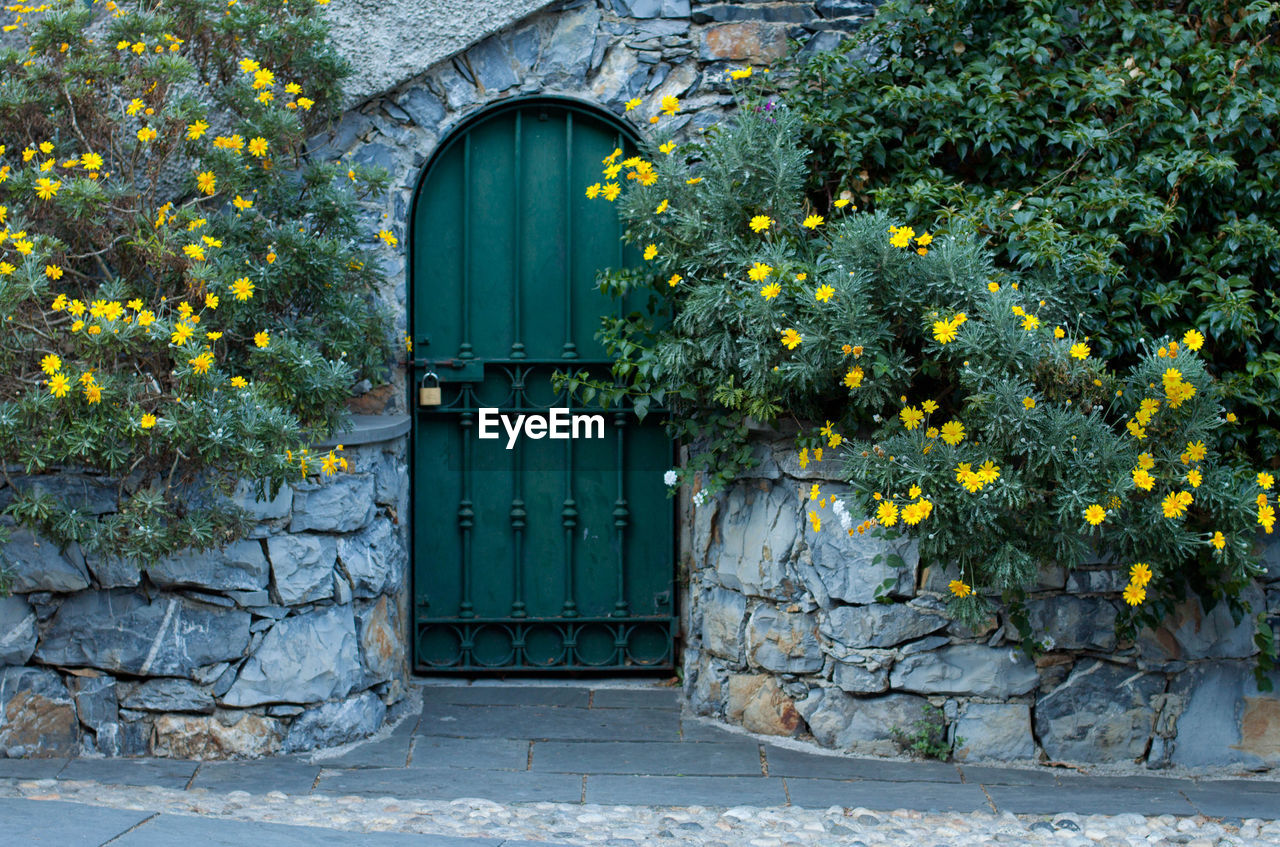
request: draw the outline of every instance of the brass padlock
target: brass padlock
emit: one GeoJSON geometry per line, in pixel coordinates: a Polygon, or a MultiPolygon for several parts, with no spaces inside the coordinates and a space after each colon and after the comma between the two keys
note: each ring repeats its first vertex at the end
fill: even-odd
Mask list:
{"type": "Polygon", "coordinates": [[[438,376],[432,371],[428,371],[423,377],[418,390],[419,406],[440,406],[442,401],[442,393],[438,376]]]}

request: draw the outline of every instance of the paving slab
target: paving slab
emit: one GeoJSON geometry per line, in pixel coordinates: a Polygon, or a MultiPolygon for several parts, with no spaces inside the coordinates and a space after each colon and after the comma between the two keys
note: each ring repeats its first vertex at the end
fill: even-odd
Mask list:
{"type": "Polygon", "coordinates": [[[265,794],[275,790],[291,795],[306,795],[310,792],[321,770],[320,766],[300,762],[271,760],[227,761],[201,763],[189,787],[221,792],[240,790],[255,794],[265,794]]]}
{"type": "Polygon", "coordinates": [[[168,788],[185,789],[200,763],[196,761],[175,759],[111,758],[107,759],[75,759],[69,762],[59,775],[58,779],[95,781],[105,784],[130,785],[148,785],[168,788]]]}
{"type": "Polygon", "coordinates": [[[588,708],[591,692],[589,688],[557,686],[512,686],[508,687],[425,685],[420,688],[425,705],[446,704],[470,705],[544,706],[588,708]]]}
{"type": "Polygon", "coordinates": [[[585,799],[587,803],[614,805],[660,805],[683,806],[695,805],[732,807],[742,805],[765,806],[781,806],[786,804],[786,794],[781,780],[767,777],[673,776],[643,776],[603,774],[587,776],[585,799]]]}
{"type": "Polygon", "coordinates": [[[843,780],[860,779],[899,782],[940,782],[961,783],[960,773],[954,765],[937,762],[908,762],[885,759],[872,759],[831,756],[766,745],[764,749],[770,776],[819,778],[843,780]]]}
{"type": "Polygon", "coordinates": [[[33,779],[47,779],[56,777],[65,767],[70,760],[66,758],[33,758],[31,759],[0,759],[0,778],[33,779]]]}
{"type": "Polygon", "coordinates": [[[681,736],[684,741],[715,741],[750,740],[751,736],[729,730],[719,726],[697,719],[686,717],[681,719],[681,736]]]}
{"type": "Polygon", "coordinates": [[[149,811],[122,810],[65,802],[10,799],[0,799],[0,841],[6,845],[40,847],[96,847],[127,831],[156,814],[149,811]]]}
{"type": "Polygon", "coordinates": [[[591,708],[646,708],[679,710],[679,696],[677,690],[666,688],[645,688],[643,689],[594,689],[592,697],[591,708]]]}
{"type": "Polygon", "coordinates": [[[363,743],[340,755],[312,757],[308,760],[324,767],[335,768],[380,767],[405,767],[409,759],[413,741],[412,730],[404,733],[396,734],[384,739],[363,743]]]}
{"type": "Polygon", "coordinates": [[[477,738],[455,738],[439,736],[419,736],[415,738],[409,767],[415,769],[447,769],[464,768],[490,770],[523,771],[528,770],[530,741],[521,739],[477,738]]]}
{"type": "Polygon", "coordinates": [[[762,776],[758,744],[752,740],[744,739],[734,742],[576,742],[557,741],[535,742],[532,751],[532,771],[598,774],[681,775],[762,776]]]}
{"type": "Polygon", "coordinates": [[[266,823],[208,819],[199,817],[165,814],[154,818],[143,825],[111,842],[111,847],[171,847],[178,844],[198,844],[202,847],[244,847],[247,843],[264,847],[349,847],[353,845],[367,845],[371,847],[501,847],[504,842],[500,839],[486,838],[480,839],[418,834],[375,832],[356,832],[266,823]]]}
{"type": "Polygon", "coordinates": [[[1081,784],[1068,786],[986,785],[985,789],[999,812],[1011,812],[1017,814],[1055,814],[1069,812],[1109,815],[1136,813],[1144,815],[1193,815],[1197,810],[1179,791],[1163,789],[1125,789],[1106,785],[1092,786],[1081,784]]]}
{"type": "Polygon", "coordinates": [[[1051,768],[1034,769],[962,764],[958,766],[964,781],[970,783],[988,785],[1018,785],[1055,786],[1060,784],[1064,774],[1063,770],[1051,768]]]}
{"type": "Polygon", "coordinates": [[[677,713],[653,709],[595,709],[535,706],[473,706],[450,704],[427,704],[415,732],[420,735],[478,738],[523,738],[528,739],[670,741],[679,741],[679,717],[677,713]]]}
{"type": "Polygon", "coordinates": [[[1280,783],[1260,783],[1233,781],[1211,781],[1186,785],[1182,791],[1190,803],[1199,813],[1209,817],[1261,818],[1274,819],[1280,816],[1280,783]]]}
{"type": "Polygon", "coordinates": [[[981,786],[939,782],[916,782],[859,780],[847,781],[787,777],[785,781],[792,805],[810,808],[826,808],[834,806],[890,811],[901,808],[925,811],[992,811],[981,786]]]}
{"type": "Polygon", "coordinates": [[[439,770],[403,769],[360,769],[348,770],[322,771],[315,794],[384,796],[443,801],[450,801],[463,798],[481,798],[503,803],[544,801],[566,803],[579,803],[582,795],[582,778],[578,775],[466,769],[439,770]]]}

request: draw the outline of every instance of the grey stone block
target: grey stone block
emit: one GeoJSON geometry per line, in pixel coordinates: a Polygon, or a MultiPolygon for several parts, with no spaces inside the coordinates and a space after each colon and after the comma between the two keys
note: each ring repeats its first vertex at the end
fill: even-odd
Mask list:
{"type": "Polygon", "coordinates": [[[417,125],[427,129],[438,130],[445,117],[445,107],[441,100],[424,87],[420,86],[414,86],[407,91],[401,99],[399,103],[417,125]]]}
{"type": "Polygon", "coordinates": [[[834,601],[857,604],[874,603],[883,585],[888,584],[883,595],[898,598],[910,596],[914,591],[916,569],[919,559],[915,541],[904,538],[889,540],[867,534],[850,536],[843,531],[829,530],[814,532],[811,525],[806,524],[803,537],[808,546],[808,555],[801,554],[798,565],[806,586],[823,607],[831,607],[834,601]]]}
{"type": "Polygon", "coordinates": [[[762,776],[740,777],[686,776],[641,776],[604,774],[588,776],[586,784],[586,802],[591,804],[684,806],[693,805],[732,807],[745,805],[774,807],[785,805],[786,797],[782,780],[762,776]]]}
{"type": "Polygon", "coordinates": [[[353,611],[350,606],[335,606],[283,619],[268,631],[262,642],[242,666],[234,683],[221,700],[231,707],[246,707],[271,703],[309,703],[320,702],[349,694],[364,674],[359,662],[353,611]]]}
{"type": "Polygon", "coordinates": [[[467,62],[475,75],[476,81],[485,91],[494,93],[504,91],[519,84],[520,80],[513,67],[513,59],[500,38],[492,35],[466,53],[467,62]]]}
{"type": "Polygon", "coordinates": [[[1140,758],[1152,733],[1156,714],[1153,698],[1165,689],[1163,677],[1095,660],[1086,660],[1077,664],[1065,681],[1037,698],[1035,709],[1036,734],[1049,757],[1055,760],[1094,762],[1116,762],[1140,758]]]}
{"type": "Polygon", "coordinates": [[[282,485],[274,498],[270,497],[269,487],[262,490],[262,499],[259,499],[256,484],[247,480],[240,480],[233,491],[231,498],[232,504],[246,511],[253,520],[259,521],[279,519],[287,516],[291,513],[293,490],[289,485],[282,485]]]}
{"type": "Polygon", "coordinates": [[[141,570],[139,565],[122,557],[112,556],[105,557],[94,554],[86,554],[85,559],[86,565],[97,587],[103,589],[137,587],[141,581],[141,570]]]}
{"type": "Polygon", "coordinates": [[[1243,766],[1251,768],[1280,767],[1280,673],[1272,673],[1273,692],[1259,692],[1250,662],[1216,662],[1197,665],[1174,676],[1170,691],[1184,707],[1177,718],[1171,760],[1174,764],[1188,767],[1243,766]]]}
{"type": "Polygon", "coordinates": [[[701,629],[704,648],[710,653],[736,663],[742,661],[743,629],[746,613],[746,597],[736,592],[714,586],[704,594],[700,606],[702,621],[701,629]]]}
{"type": "Polygon", "coordinates": [[[1087,778],[1071,779],[1055,787],[1031,786],[988,785],[986,789],[998,811],[1019,814],[1049,815],[1086,809],[1090,814],[1109,815],[1135,813],[1145,816],[1164,814],[1187,816],[1194,814],[1194,808],[1178,790],[1175,784],[1164,790],[1136,790],[1103,783],[1095,784],[1087,778]]]}
{"type": "Polygon", "coordinates": [[[632,688],[606,689],[595,689],[592,694],[591,707],[596,709],[621,708],[648,708],[679,711],[679,691],[674,688],[632,688]]]}
{"type": "Polygon", "coordinates": [[[350,532],[368,525],[375,513],[374,484],[372,476],[347,474],[336,476],[328,483],[306,482],[294,484],[293,511],[289,532],[315,531],[332,532],[350,532]]]}
{"type": "Polygon", "coordinates": [[[1117,612],[1115,604],[1105,598],[1085,598],[1068,595],[1029,600],[1026,607],[1032,630],[1036,638],[1051,637],[1056,649],[1091,649],[1111,652],[1116,646],[1116,622],[1117,612]]]}
{"type": "Polygon", "coordinates": [[[539,67],[546,81],[554,81],[557,77],[580,80],[584,78],[589,64],[594,46],[594,37],[599,27],[601,12],[592,4],[558,16],[554,29],[544,49],[539,67]]]}
{"type": "Polygon", "coordinates": [[[1029,659],[1011,650],[966,644],[960,644],[905,657],[894,666],[890,676],[890,686],[895,689],[930,694],[953,694],[997,698],[1004,698],[1026,693],[1034,689],[1038,681],[1037,671],[1029,659]]]}
{"type": "Polygon", "coordinates": [[[89,586],[89,576],[77,548],[63,551],[54,542],[39,536],[24,528],[17,528],[11,531],[9,542],[0,548],[0,560],[4,561],[12,573],[11,590],[16,593],[28,593],[44,591],[63,593],[81,591],[89,586]]]}
{"type": "Polygon", "coordinates": [[[804,717],[817,741],[824,746],[862,754],[891,755],[899,752],[892,733],[894,728],[909,732],[924,715],[925,697],[896,693],[873,697],[855,697],[833,688],[813,688],[806,699],[796,701],[796,707],[804,717]]]}
{"type": "Polygon", "coordinates": [[[188,680],[182,679],[152,679],[143,683],[125,698],[122,704],[125,708],[141,711],[164,712],[186,712],[212,714],[215,709],[214,697],[207,690],[188,680]]]}
{"type": "Polygon", "coordinates": [[[786,612],[769,604],[761,604],[752,613],[747,625],[747,662],[769,670],[788,673],[806,673],[820,670],[824,660],[816,635],[817,627],[816,615],[786,612]]]}
{"type": "Polygon", "coordinates": [[[871,670],[858,665],[837,661],[833,669],[832,680],[836,686],[847,692],[856,694],[879,693],[887,690],[889,686],[888,676],[889,670],[887,666],[882,666],[875,670],[871,670]]]}
{"type": "Polygon", "coordinates": [[[559,706],[586,709],[590,703],[591,691],[585,687],[527,685],[515,686],[502,686],[480,685],[470,686],[448,685],[427,685],[422,688],[423,700],[427,707],[450,704],[461,705],[525,706],[559,706]]]}
{"type": "MultiPolygon", "coordinates": [[[[938,762],[909,761],[830,755],[765,745],[764,750],[771,776],[842,780],[873,780],[877,782],[905,782],[912,783],[931,782],[958,783],[962,782],[960,771],[955,765],[938,762]]],[[[898,790],[894,786],[888,790],[898,790]]]]}
{"type": "Polygon", "coordinates": [[[113,677],[103,675],[99,676],[73,676],[68,679],[68,687],[75,701],[77,714],[80,723],[97,733],[110,732],[106,727],[111,727],[119,721],[116,681],[113,677]]]}
{"type": "Polygon", "coordinates": [[[129,831],[153,815],[151,811],[121,810],[75,803],[4,798],[0,800],[0,820],[4,821],[5,838],[13,845],[57,845],[61,847],[97,847],[129,831]],[[50,821],[57,821],[56,832],[51,831],[50,821]]]}
{"type": "Polygon", "coordinates": [[[889,647],[936,632],[946,627],[949,620],[939,615],[924,613],[904,604],[874,604],[866,606],[840,606],[821,613],[819,632],[825,643],[847,648],[889,647]]]}
{"type": "Polygon", "coordinates": [[[72,755],[77,752],[80,731],[73,698],[57,672],[43,668],[9,667],[0,669],[0,713],[3,717],[0,727],[0,754],[11,757],[43,757],[72,755]]]}
{"type": "Polygon", "coordinates": [[[444,798],[476,797],[504,803],[521,802],[580,803],[582,793],[582,780],[579,775],[457,769],[444,772],[416,769],[369,769],[323,772],[316,789],[318,793],[338,795],[392,796],[433,800],[444,798]]]}
{"type": "MultiPolygon", "coordinates": [[[[1195,660],[1199,659],[1246,658],[1256,654],[1257,648],[1253,641],[1254,624],[1252,615],[1244,615],[1238,624],[1233,620],[1226,601],[1218,602],[1207,613],[1199,599],[1192,598],[1183,602],[1168,616],[1157,630],[1144,629],[1139,632],[1137,643],[1140,656],[1149,663],[1195,660]]],[[[1252,583],[1240,597],[1256,610],[1264,608],[1265,598],[1260,588],[1252,583]]]]}
{"type": "Polygon", "coordinates": [[[786,485],[766,485],[762,486],[746,484],[734,486],[718,509],[719,522],[717,539],[708,550],[707,560],[715,568],[716,578],[725,587],[748,595],[780,599],[790,596],[797,589],[788,571],[788,563],[793,559],[800,536],[800,505],[796,492],[786,485]]]}
{"type": "Polygon", "coordinates": [[[370,691],[366,691],[356,696],[342,701],[325,703],[318,707],[305,711],[294,720],[284,741],[284,750],[289,752],[335,746],[366,737],[380,728],[388,712],[383,701],[370,691]]]}
{"type": "Polygon", "coordinates": [[[674,741],[679,739],[679,713],[654,709],[586,709],[566,707],[517,706],[494,706],[476,707],[463,705],[433,704],[428,701],[415,732],[419,735],[488,738],[515,738],[561,740],[635,740],[674,741]]]}
{"type": "Polygon", "coordinates": [[[251,590],[265,588],[268,580],[268,564],[260,543],[255,540],[239,540],[220,548],[201,551],[188,551],[162,560],[147,568],[147,572],[153,582],[162,587],[188,586],[213,590],[251,590]]]}
{"type": "Polygon", "coordinates": [[[141,594],[126,590],[80,593],[65,600],[41,630],[40,640],[34,655],[39,662],[56,666],[91,667],[140,675],[190,676],[195,668],[241,657],[248,645],[250,614],[239,610],[210,608],[170,596],[161,596],[151,601],[141,594]]]}
{"type": "Polygon", "coordinates": [[[273,536],[267,540],[267,546],[272,576],[273,589],[279,602],[288,606],[299,605],[333,596],[333,574],[337,555],[338,543],[333,537],[311,534],[273,536]]]}
{"type": "Polygon", "coordinates": [[[883,808],[887,805],[901,806],[908,805],[912,808],[927,811],[990,812],[990,807],[980,786],[931,782],[909,783],[894,783],[888,797],[885,784],[871,781],[844,782],[831,780],[796,778],[788,777],[786,781],[792,805],[804,808],[825,809],[835,806],[850,808],[883,808]]]}
{"type": "MultiPolygon", "coordinates": [[[[531,741],[489,738],[459,738],[420,736],[413,740],[411,767],[416,769],[445,770],[460,768],[495,770],[526,771],[529,766],[531,741]]],[[[407,748],[395,747],[403,754],[408,752],[407,748]]]]}
{"type": "Polygon", "coordinates": [[[737,776],[757,776],[761,774],[759,750],[756,741],[745,739],[735,742],[572,742],[562,741],[538,742],[533,745],[532,771],[561,773],[737,776]]]}
{"type": "Polygon", "coordinates": [[[408,560],[408,552],[389,519],[379,516],[368,528],[349,536],[340,537],[337,542],[337,558],[350,579],[354,596],[358,598],[370,598],[399,587],[404,575],[408,560]]]}
{"type": "Polygon", "coordinates": [[[309,794],[321,770],[321,766],[282,759],[269,761],[210,761],[201,764],[191,783],[191,788],[224,793],[232,791],[244,791],[261,796],[277,790],[292,796],[303,796],[309,794]]]}
{"type": "Polygon", "coordinates": [[[36,614],[26,600],[18,596],[0,597],[0,665],[24,665],[31,656],[36,646],[36,614]]]}
{"type": "Polygon", "coordinates": [[[1035,744],[1031,733],[1030,710],[1026,704],[1014,703],[971,703],[962,704],[954,727],[955,748],[953,753],[957,761],[982,760],[1030,760],[1035,754],[1035,744]]]}

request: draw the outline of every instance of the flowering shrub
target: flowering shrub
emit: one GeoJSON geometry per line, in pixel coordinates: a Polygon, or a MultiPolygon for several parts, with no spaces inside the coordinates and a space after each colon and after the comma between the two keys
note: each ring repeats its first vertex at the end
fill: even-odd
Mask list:
{"type": "Polygon", "coordinates": [[[312,458],[303,447],[335,426],[353,381],[382,367],[387,355],[383,315],[369,305],[376,274],[359,248],[355,204],[363,196],[384,190],[384,178],[362,169],[306,161],[303,140],[336,112],[344,66],[326,42],[316,3],[179,1],[160,5],[96,0],[16,7],[0,59],[0,384],[0,459],[13,496],[5,512],[55,540],[144,562],[186,546],[208,546],[233,536],[240,528],[237,511],[191,495],[191,482],[223,490],[242,477],[273,491],[287,478],[344,466],[340,454],[312,458]],[[115,479],[119,510],[96,521],[75,504],[35,493],[31,476],[70,468],[115,479]]]}
{"type": "MultiPolygon", "coordinates": [[[[1000,271],[983,241],[963,228],[936,235],[855,209],[847,197],[834,201],[831,221],[807,205],[802,190],[805,168],[797,118],[784,104],[747,99],[731,122],[715,130],[705,144],[676,145],[659,134],[648,158],[606,156],[602,181],[587,193],[621,205],[628,240],[643,248],[644,268],[602,274],[602,287],[619,295],[648,289],[659,304],[650,313],[604,319],[601,337],[617,357],[612,384],[564,374],[569,389],[602,393],[607,401],[662,402],[673,409],[671,429],[696,447],[689,465],[665,480],[718,488],[751,462],[743,418],[793,418],[804,427],[797,445],[800,466],[842,455],[855,493],[844,498],[811,487],[807,516],[815,531],[908,535],[918,541],[923,560],[953,568],[951,610],[964,620],[988,614],[987,595],[1002,595],[1031,647],[1032,635],[1018,604],[1045,564],[1071,567],[1107,555],[1128,572],[1126,627],[1158,622],[1189,589],[1248,611],[1236,598],[1258,570],[1251,544],[1259,527],[1271,533],[1275,519],[1271,475],[1248,471],[1223,457],[1223,436],[1236,423],[1206,365],[1206,336],[1192,329],[1178,341],[1143,339],[1138,364],[1119,374],[1096,356],[1097,341],[1082,328],[1102,318],[1084,311],[1085,295],[1067,276],[1000,271]],[[826,420],[815,432],[804,422],[826,420]]],[[[1273,653],[1269,628],[1260,627],[1264,655],[1273,653]]]]}

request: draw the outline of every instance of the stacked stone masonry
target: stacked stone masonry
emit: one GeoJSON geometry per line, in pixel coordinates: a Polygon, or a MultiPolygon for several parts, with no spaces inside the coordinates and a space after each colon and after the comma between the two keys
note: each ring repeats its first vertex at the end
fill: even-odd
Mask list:
{"type": "MultiPolygon", "coordinates": [[[[815,532],[806,517],[814,483],[823,499],[848,493],[839,478],[838,458],[799,467],[793,439],[762,440],[755,446],[760,465],[730,489],[690,510],[684,665],[685,692],[693,709],[768,735],[809,736],[820,745],[861,754],[886,755],[900,752],[893,730],[914,733],[928,703],[941,708],[953,754],[957,760],[1045,760],[1093,763],[1142,762],[1151,767],[1243,766],[1250,769],[1280,766],[1280,673],[1270,676],[1278,691],[1260,692],[1254,682],[1254,620],[1247,616],[1237,625],[1223,603],[1205,613],[1199,601],[1188,601],[1159,631],[1142,630],[1132,642],[1117,640],[1116,625],[1126,575],[1105,564],[1047,572],[1027,603],[1033,629],[1044,648],[1033,660],[1021,648],[1021,639],[1002,611],[975,630],[945,616],[946,584],[955,576],[919,559],[912,543],[846,533],[827,507],[821,531],[815,532]]],[[[1268,571],[1246,597],[1254,610],[1270,609],[1269,626],[1280,626],[1280,545],[1263,551],[1268,571]]]]}
{"type": "MultiPolygon", "coordinates": [[[[219,549],[177,555],[144,570],[125,560],[86,555],[74,545],[64,548],[17,528],[0,552],[14,574],[12,595],[0,599],[0,757],[88,754],[215,758],[264,755],[343,743],[380,728],[388,706],[403,695],[407,676],[403,601],[408,557],[404,524],[408,496],[404,438],[395,441],[348,447],[351,473],[297,482],[266,501],[257,501],[251,486],[242,483],[230,498],[256,521],[248,537],[219,549]]],[[[67,474],[15,480],[14,485],[54,490],[95,515],[115,510],[115,489],[97,478],[67,474]]]]}

